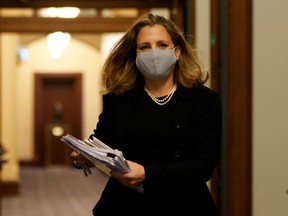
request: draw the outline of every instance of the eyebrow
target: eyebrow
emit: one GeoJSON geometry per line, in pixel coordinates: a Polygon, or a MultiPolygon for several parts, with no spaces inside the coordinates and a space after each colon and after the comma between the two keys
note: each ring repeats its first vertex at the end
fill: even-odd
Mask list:
{"type": "MultiPolygon", "coordinates": [[[[158,40],[160,41],[156,41],[156,43],[165,43],[169,44],[169,41],[163,40],[158,40]]],[[[139,44],[138,45],[138,46],[143,45],[149,45],[152,43],[148,42],[144,42],[139,44]]]]}

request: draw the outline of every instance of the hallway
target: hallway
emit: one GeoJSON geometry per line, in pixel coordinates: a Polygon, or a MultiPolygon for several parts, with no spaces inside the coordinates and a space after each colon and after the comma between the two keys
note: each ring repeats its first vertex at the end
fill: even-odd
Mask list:
{"type": "Polygon", "coordinates": [[[95,168],[91,168],[92,175],[85,177],[81,170],[70,167],[51,167],[47,168],[31,167],[23,167],[20,171],[20,192],[19,196],[14,196],[2,197],[1,216],[62,216],[66,215],[73,216],[87,216],[92,215],[92,210],[107,180],[107,176],[95,168]]]}

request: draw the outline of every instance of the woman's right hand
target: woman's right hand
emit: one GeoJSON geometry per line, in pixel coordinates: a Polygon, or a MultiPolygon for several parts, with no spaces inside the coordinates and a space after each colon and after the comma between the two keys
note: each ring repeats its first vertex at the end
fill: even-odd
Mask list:
{"type": "Polygon", "coordinates": [[[86,158],[81,154],[74,150],[73,150],[71,154],[71,158],[73,159],[73,162],[75,166],[80,167],[84,166],[85,164],[89,166],[90,167],[94,166],[93,165],[93,163],[89,160],[86,158]]]}

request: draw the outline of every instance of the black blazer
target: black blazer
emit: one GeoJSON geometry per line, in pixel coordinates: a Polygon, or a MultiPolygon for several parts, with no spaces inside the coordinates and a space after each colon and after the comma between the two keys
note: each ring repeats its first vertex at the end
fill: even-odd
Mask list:
{"type": "MultiPolygon", "coordinates": [[[[116,209],[126,215],[146,215],[152,211],[164,215],[217,215],[217,211],[206,183],[211,177],[215,168],[218,163],[220,155],[222,119],[221,114],[221,103],[219,95],[212,90],[204,86],[190,90],[179,85],[174,95],[177,99],[176,109],[173,113],[174,136],[176,137],[177,142],[171,151],[174,151],[174,157],[166,163],[162,164],[142,164],[145,169],[145,175],[144,192],[143,194],[127,188],[123,186],[115,180],[111,178],[108,182],[98,203],[94,209],[94,214],[101,216],[101,212],[105,215],[112,215],[116,209]],[[139,209],[143,209],[136,214],[139,209]]],[[[126,131],[129,125],[130,119],[134,112],[138,102],[139,95],[144,88],[136,88],[121,96],[117,96],[109,94],[103,96],[103,110],[99,117],[99,120],[96,128],[91,136],[95,136],[113,148],[122,149],[125,157],[124,143],[126,131]]]]}

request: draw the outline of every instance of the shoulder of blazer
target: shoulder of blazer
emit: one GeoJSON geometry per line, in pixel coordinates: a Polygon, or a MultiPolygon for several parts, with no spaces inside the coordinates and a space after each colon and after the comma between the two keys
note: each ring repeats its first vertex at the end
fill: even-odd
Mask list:
{"type": "Polygon", "coordinates": [[[109,93],[102,96],[103,103],[111,105],[114,105],[126,103],[133,103],[134,99],[137,99],[138,93],[139,95],[140,90],[138,86],[137,86],[132,89],[128,91],[122,95],[117,95],[109,93]]]}
{"type": "Polygon", "coordinates": [[[178,86],[179,92],[179,96],[182,97],[189,97],[187,98],[195,97],[199,97],[203,99],[207,99],[209,100],[216,97],[216,98],[219,97],[218,93],[212,89],[208,87],[203,85],[198,87],[192,88],[186,88],[180,85],[178,86]]]}
{"type": "Polygon", "coordinates": [[[104,112],[109,115],[113,115],[116,113],[121,113],[122,118],[126,119],[130,115],[137,100],[137,92],[133,91],[135,90],[131,90],[126,93],[122,95],[109,94],[103,95],[103,112],[104,112]]]}
{"type": "Polygon", "coordinates": [[[184,103],[186,107],[189,104],[194,107],[194,109],[199,111],[200,112],[205,112],[211,109],[215,109],[221,112],[221,102],[220,95],[215,91],[205,86],[201,86],[196,88],[185,88],[181,86],[179,86],[178,98],[183,98],[180,101],[182,109],[183,109],[184,103]]]}

